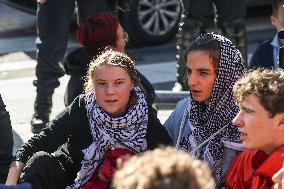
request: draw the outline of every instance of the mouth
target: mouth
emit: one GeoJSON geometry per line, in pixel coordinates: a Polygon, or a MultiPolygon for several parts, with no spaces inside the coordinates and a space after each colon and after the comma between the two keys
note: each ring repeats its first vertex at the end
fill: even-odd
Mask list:
{"type": "Polygon", "coordinates": [[[241,140],[245,140],[248,135],[244,132],[240,130],[239,131],[241,134],[240,138],[241,136],[241,140]]]}
{"type": "Polygon", "coordinates": [[[106,103],[114,103],[118,101],[119,100],[105,100],[106,103]]]}
{"type": "Polygon", "coordinates": [[[199,96],[201,92],[202,91],[196,90],[191,90],[192,95],[195,96],[199,96]]]}

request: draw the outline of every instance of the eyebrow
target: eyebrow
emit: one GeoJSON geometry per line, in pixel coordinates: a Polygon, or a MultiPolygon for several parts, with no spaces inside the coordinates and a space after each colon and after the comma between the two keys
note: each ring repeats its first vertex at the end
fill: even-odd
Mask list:
{"type": "Polygon", "coordinates": [[[196,70],[200,71],[210,71],[210,69],[204,68],[200,68],[196,70]]]}
{"type": "Polygon", "coordinates": [[[245,106],[241,105],[240,108],[246,111],[252,112],[256,112],[254,110],[245,106]]]}
{"type": "MultiPolygon", "coordinates": [[[[125,78],[117,78],[119,79],[115,79],[114,81],[126,80],[125,78]]],[[[94,81],[105,81],[107,80],[101,79],[97,79],[94,81]]]]}

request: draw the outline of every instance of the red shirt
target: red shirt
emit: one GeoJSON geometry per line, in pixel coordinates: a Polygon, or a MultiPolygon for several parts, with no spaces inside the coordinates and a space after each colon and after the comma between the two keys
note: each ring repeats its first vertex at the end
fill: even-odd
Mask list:
{"type": "Polygon", "coordinates": [[[273,152],[268,156],[262,151],[258,150],[247,150],[243,152],[239,155],[234,158],[226,174],[225,179],[225,184],[228,189],[273,189],[272,176],[282,167],[284,159],[284,145],[273,152]]]}

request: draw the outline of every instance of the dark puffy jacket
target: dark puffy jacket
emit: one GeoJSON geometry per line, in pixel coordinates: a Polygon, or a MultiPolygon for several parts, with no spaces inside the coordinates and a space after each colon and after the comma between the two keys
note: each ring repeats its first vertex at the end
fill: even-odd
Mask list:
{"type": "Polygon", "coordinates": [[[9,113],[6,111],[5,106],[0,93],[0,183],[4,183],[6,180],[6,179],[11,161],[12,163],[13,157],[12,153],[13,151],[13,137],[11,124],[10,117],[9,113]]]}

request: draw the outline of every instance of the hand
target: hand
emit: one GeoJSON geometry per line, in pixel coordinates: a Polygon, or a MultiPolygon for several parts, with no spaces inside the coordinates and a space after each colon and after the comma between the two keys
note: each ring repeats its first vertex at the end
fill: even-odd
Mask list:
{"type": "Polygon", "coordinates": [[[38,3],[42,4],[47,3],[48,0],[37,0],[38,3]]]}
{"type": "Polygon", "coordinates": [[[16,185],[19,178],[21,172],[24,167],[24,163],[23,163],[19,161],[13,161],[10,166],[9,171],[6,182],[5,184],[8,185],[16,185]]]}
{"type": "Polygon", "coordinates": [[[118,158],[117,161],[117,169],[121,169],[126,161],[132,156],[128,154],[126,155],[124,155],[118,158]]]}
{"type": "Polygon", "coordinates": [[[278,172],[273,175],[272,179],[275,184],[274,185],[274,189],[284,189],[284,168],[281,168],[278,172]]]}

